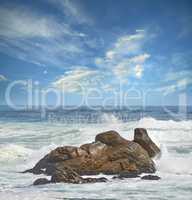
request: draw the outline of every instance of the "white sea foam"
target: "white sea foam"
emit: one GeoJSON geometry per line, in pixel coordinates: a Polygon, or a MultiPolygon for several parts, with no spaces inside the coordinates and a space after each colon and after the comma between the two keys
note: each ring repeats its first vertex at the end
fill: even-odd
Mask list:
{"type": "Polygon", "coordinates": [[[188,174],[192,175],[192,158],[190,154],[189,155],[171,154],[168,151],[167,147],[164,145],[162,145],[161,148],[161,158],[158,160],[156,160],[157,170],[161,172],[164,172],[174,174],[188,174]]]}
{"type": "Polygon", "coordinates": [[[102,123],[111,124],[120,124],[121,122],[116,116],[112,114],[104,113],[101,117],[101,121],[102,123]]]}
{"type": "Polygon", "coordinates": [[[20,158],[27,158],[33,151],[30,149],[24,147],[20,145],[11,144],[7,144],[5,145],[1,145],[0,148],[0,161],[7,161],[5,162],[13,160],[20,158]]]}
{"type": "Polygon", "coordinates": [[[165,120],[158,120],[150,117],[148,118],[142,118],[142,119],[138,121],[137,126],[149,129],[164,130],[183,130],[189,131],[187,130],[192,130],[192,122],[191,120],[181,121],[165,120]]]}

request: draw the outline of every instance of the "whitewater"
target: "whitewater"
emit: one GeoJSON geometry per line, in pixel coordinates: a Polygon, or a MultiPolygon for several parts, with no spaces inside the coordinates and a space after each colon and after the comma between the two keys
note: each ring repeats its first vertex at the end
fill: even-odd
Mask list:
{"type": "Polygon", "coordinates": [[[171,119],[162,120],[151,117],[144,117],[138,120],[130,120],[125,123],[112,114],[104,113],[101,118],[100,123],[84,123],[80,124],[43,121],[30,122],[26,121],[22,121],[0,120],[0,200],[33,200],[66,199],[109,199],[132,200],[141,199],[162,200],[166,199],[183,200],[190,200],[192,195],[192,119],[178,121],[171,119]],[[44,177],[44,175],[23,174],[19,172],[33,167],[36,162],[51,150],[58,146],[71,145],[79,145],[93,141],[96,134],[104,131],[115,130],[121,134],[125,138],[132,140],[133,138],[134,129],[139,127],[146,128],[153,141],[161,147],[162,154],[160,159],[155,159],[157,170],[156,174],[162,178],[158,181],[151,181],[141,180],[140,178],[119,180],[112,180],[112,176],[106,176],[110,181],[105,183],[85,184],[68,184],[62,183],[37,186],[32,186],[33,181],[40,177],[44,177]]]}

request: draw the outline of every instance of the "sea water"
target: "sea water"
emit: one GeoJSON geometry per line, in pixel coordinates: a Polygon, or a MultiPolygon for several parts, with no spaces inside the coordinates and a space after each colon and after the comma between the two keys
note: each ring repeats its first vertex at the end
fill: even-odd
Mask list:
{"type": "MultiPolygon", "coordinates": [[[[42,120],[40,111],[8,111],[4,110],[0,111],[0,200],[38,200],[61,199],[98,199],[143,200],[147,199],[156,200],[172,199],[177,200],[188,200],[192,199],[192,126],[191,107],[185,117],[179,117],[173,114],[168,113],[158,108],[148,108],[144,110],[136,109],[132,110],[126,109],[90,110],[86,109],[61,111],[49,111],[42,120]],[[32,186],[33,181],[40,177],[46,177],[43,175],[23,174],[19,172],[33,167],[36,162],[51,150],[58,146],[71,145],[79,145],[94,141],[95,135],[101,132],[111,130],[116,130],[125,138],[132,140],[134,135],[134,128],[142,127],[147,129],[150,137],[161,147],[162,154],[160,159],[154,160],[158,171],[154,173],[162,178],[158,181],[141,180],[140,178],[119,180],[115,179],[110,176],[105,176],[110,180],[105,183],[83,184],[67,184],[63,183],[38,186],[32,186]]],[[[176,110],[176,108],[172,108],[172,111],[176,110]]]]}

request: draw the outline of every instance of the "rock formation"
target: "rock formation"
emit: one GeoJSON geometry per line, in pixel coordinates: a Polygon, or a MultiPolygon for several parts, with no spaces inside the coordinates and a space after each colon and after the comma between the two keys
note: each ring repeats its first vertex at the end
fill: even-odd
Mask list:
{"type": "Polygon", "coordinates": [[[43,173],[52,176],[51,182],[58,182],[79,183],[105,181],[107,180],[105,178],[97,179],[90,178],[84,179],[80,175],[93,175],[101,173],[106,174],[120,174],[119,178],[123,177],[123,175],[129,177],[136,176],[141,173],[151,173],[155,172],[155,165],[151,157],[155,156],[160,152],[159,148],[155,145],[149,137],[145,129],[136,129],[135,134],[134,141],[129,141],[122,137],[115,131],[110,131],[98,134],[95,138],[95,141],[91,143],[85,144],[79,147],[69,146],[59,147],[52,151],[39,161],[32,169],[25,171],[26,172],[30,172],[35,174],[39,174],[43,173]]]}
{"type": "Polygon", "coordinates": [[[141,145],[148,153],[150,157],[154,157],[158,155],[160,153],[160,149],[159,148],[151,139],[148,135],[147,131],[145,130],[147,129],[140,128],[136,128],[134,134],[134,142],[135,142],[141,145]]]}

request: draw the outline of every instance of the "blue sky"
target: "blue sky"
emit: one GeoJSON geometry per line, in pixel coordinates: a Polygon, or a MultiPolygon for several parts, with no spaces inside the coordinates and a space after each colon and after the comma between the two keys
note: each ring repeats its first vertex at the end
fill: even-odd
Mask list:
{"type": "MultiPolygon", "coordinates": [[[[24,81],[32,80],[35,88],[43,91],[49,88],[55,89],[65,94],[65,105],[78,104],[88,93],[92,98],[89,103],[95,105],[106,103],[114,105],[114,100],[120,91],[128,98],[124,101],[124,105],[178,105],[183,96],[187,99],[186,104],[191,104],[192,100],[192,50],[191,46],[192,28],[192,2],[188,0],[105,0],[101,1],[87,0],[41,0],[35,1],[25,0],[1,1],[0,12],[0,104],[6,104],[5,97],[5,92],[13,81],[20,80],[24,81]]],[[[25,104],[27,100],[25,85],[17,84],[13,89],[11,95],[15,104],[25,104]]],[[[50,93],[47,97],[47,101],[51,104],[55,104],[55,95],[50,93]]],[[[115,102],[119,104],[121,100],[117,98],[115,102]]]]}

